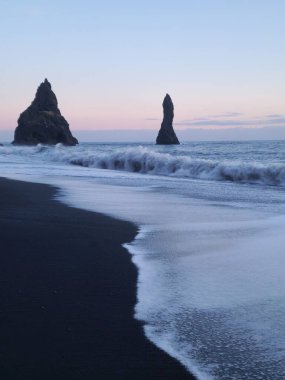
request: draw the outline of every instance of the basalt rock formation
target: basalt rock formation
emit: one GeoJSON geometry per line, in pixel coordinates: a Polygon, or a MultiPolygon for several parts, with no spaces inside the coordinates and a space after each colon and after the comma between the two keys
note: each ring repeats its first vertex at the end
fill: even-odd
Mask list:
{"type": "Polygon", "coordinates": [[[45,81],[38,87],[35,98],[29,107],[25,111],[21,113],[18,121],[18,125],[15,131],[13,144],[24,145],[37,145],[38,143],[54,145],[54,144],[61,143],[65,145],[74,145],[78,144],[77,139],[71,134],[68,123],[62,115],[59,109],[56,96],[51,88],[51,85],[46,78],[45,81]]]}
{"type": "Polygon", "coordinates": [[[162,123],[156,140],[156,144],[163,145],[180,144],[178,139],[174,131],[172,123],[173,123],[174,113],[174,106],[170,96],[167,93],[166,95],[163,102],[163,111],[164,115],[162,123]]]}

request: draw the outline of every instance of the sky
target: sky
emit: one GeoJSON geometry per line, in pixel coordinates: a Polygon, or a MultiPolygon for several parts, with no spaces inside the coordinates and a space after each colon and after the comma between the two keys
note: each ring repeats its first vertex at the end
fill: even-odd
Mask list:
{"type": "Polygon", "coordinates": [[[47,77],[57,97],[61,111],[69,123],[72,131],[81,130],[159,130],[162,116],[162,102],[166,92],[171,95],[175,108],[175,130],[200,129],[256,128],[256,134],[262,128],[285,128],[285,51],[284,47],[285,25],[285,0],[146,0],[142,1],[50,0],[0,0],[0,41],[1,47],[0,74],[0,131],[13,132],[19,115],[33,100],[38,85],[47,77]]]}

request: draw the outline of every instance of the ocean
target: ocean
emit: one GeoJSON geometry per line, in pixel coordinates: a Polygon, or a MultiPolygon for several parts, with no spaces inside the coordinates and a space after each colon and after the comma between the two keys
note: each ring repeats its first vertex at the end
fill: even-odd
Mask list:
{"type": "Polygon", "coordinates": [[[151,341],[177,359],[199,379],[285,379],[285,150],[285,141],[253,141],[247,142],[195,142],[172,146],[157,146],[150,144],[115,144],[83,143],[74,147],[48,146],[23,147],[6,144],[0,148],[0,176],[9,178],[55,185],[60,189],[57,196],[60,201],[76,207],[99,212],[135,223],[139,229],[139,233],[134,241],[126,246],[139,272],[134,317],[143,321],[145,334],[151,341]]]}

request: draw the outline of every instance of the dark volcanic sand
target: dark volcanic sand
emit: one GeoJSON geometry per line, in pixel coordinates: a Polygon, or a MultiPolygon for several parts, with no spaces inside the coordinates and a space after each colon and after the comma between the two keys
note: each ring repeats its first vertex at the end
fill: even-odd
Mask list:
{"type": "Polygon", "coordinates": [[[114,379],[189,379],[193,378],[181,365],[147,340],[144,336],[141,324],[133,318],[133,311],[136,300],[137,271],[130,259],[130,255],[120,244],[133,240],[137,230],[132,224],[110,218],[103,215],[68,207],[52,199],[57,191],[50,186],[0,179],[0,367],[0,380],[114,379]]]}

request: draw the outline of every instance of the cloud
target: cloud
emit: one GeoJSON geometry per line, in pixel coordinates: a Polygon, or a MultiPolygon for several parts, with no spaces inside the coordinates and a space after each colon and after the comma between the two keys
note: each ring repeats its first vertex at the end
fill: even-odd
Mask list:
{"type": "Polygon", "coordinates": [[[281,114],[273,114],[260,116],[252,118],[246,118],[244,114],[237,112],[229,112],[218,115],[215,115],[198,118],[194,118],[186,120],[179,121],[174,124],[178,126],[201,127],[256,127],[281,126],[285,126],[285,115],[281,114]]]}
{"type": "Polygon", "coordinates": [[[228,119],[222,120],[213,120],[209,119],[207,120],[187,120],[180,122],[176,122],[175,125],[188,126],[195,126],[199,127],[208,126],[206,127],[213,126],[226,126],[224,127],[231,126],[243,126],[248,125],[248,122],[244,121],[236,120],[226,120],[228,119]]]}
{"type": "Polygon", "coordinates": [[[277,118],[273,118],[269,119],[267,121],[268,124],[285,124],[285,116],[282,117],[277,118]]]}
{"type": "Polygon", "coordinates": [[[231,117],[229,118],[236,117],[240,117],[244,115],[243,113],[237,112],[227,112],[220,114],[216,115],[212,115],[208,117],[215,118],[222,118],[231,117]]]}
{"type": "Polygon", "coordinates": [[[281,114],[268,114],[270,115],[266,115],[265,117],[270,118],[282,118],[285,116],[281,114]]]}

